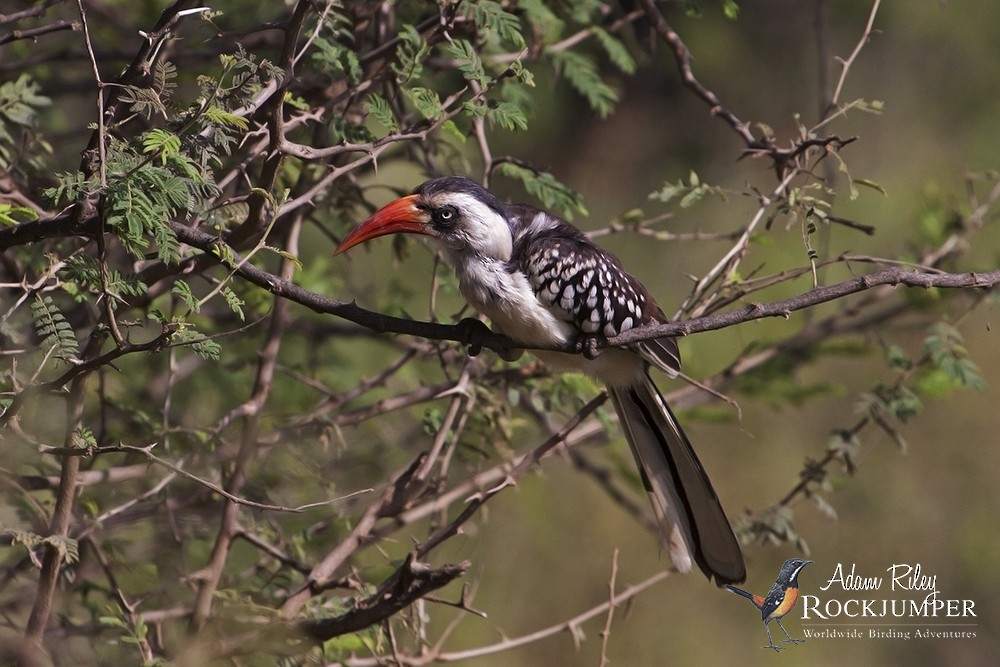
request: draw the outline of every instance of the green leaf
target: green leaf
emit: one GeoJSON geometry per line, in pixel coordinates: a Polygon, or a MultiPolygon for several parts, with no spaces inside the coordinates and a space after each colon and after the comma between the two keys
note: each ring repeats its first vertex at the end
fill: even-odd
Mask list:
{"type": "Polygon", "coordinates": [[[545,0],[519,0],[517,7],[523,11],[530,25],[532,34],[537,35],[539,40],[544,44],[551,44],[557,41],[563,33],[566,25],[565,21],[557,15],[545,0]]]}
{"type": "Polygon", "coordinates": [[[229,287],[224,287],[221,291],[221,293],[230,308],[241,320],[245,320],[245,315],[242,307],[246,303],[229,287]]]}
{"type": "Polygon", "coordinates": [[[931,363],[945,375],[954,385],[980,390],[986,389],[986,384],[978,367],[969,357],[963,338],[956,328],[942,322],[934,326],[933,333],[924,340],[924,347],[931,359],[931,363]]]}
{"type": "Polygon", "coordinates": [[[51,297],[36,295],[31,305],[31,310],[37,334],[42,340],[42,347],[52,350],[53,357],[68,364],[78,359],[78,345],[75,333],[51,297]]]}
{"type": "Polygon", "coordinates": [[[43,196],[55,206],[69,204],[77,202],[96,189],[98,185],[96,179],[87,179],[81,172],[56,174],[57,186],[43,190],[43,196]]]}
{"type": "Polygon", "coordinates": [[[456,139],[461,143],[465,143],[467,139],[466,133],[462,131],[452,119],[447,119],[441,126],[442,132],[456,139]]]}
{"type": "Polygon", "coordinates": [[[627,74],[633,74],[636,70],[636,63],[622,42],[602,28],[594,25],[593,32],[604,49],[612,63],[622,71],[627,74]]]}
{"type": "Polygon", "coordinates": [[[687,208],[702,200],[707,195],[713,195],[723,200],[727,199],[725,189],[718,186],[714,186],[701,182],[696,172],[690,171],[687,183],[682,179],[674,183],[667,182],[661,189],[649,195],[650,199],[658,200],[664,203],[668,203],[675,199],[680,198],[679,204],[680,208],[687,208]]]}
{"type": "Polygon", "coordinates": [[[300,259],[289,251],[277,247],[269,246],[264,246],[264,249],[275,253],[287,260],[291,262],[297,271],[301,271],[303,269],[303,265],[300,259]]]}
{"type": "Polygon", "coordinates": [[[44,539],[43,542],[56,550],[65,563],[70,564],[77,562],[79,559],[79,544],[77,540],[61,535],[52,535],[44,539]]]}
{"type": "Polygon", "coordinates": [[[568,219],[572,219],[574,212],[586,215],[587,210],[583,203],[582,197],[576,192],[555,179],[553,175],[547,172],[534,170],[512,163],[502,163],[499,168],[500,173],[512,178],[520,180],[528,193],[537,198],[546,208],[558,210],[568,219]]]}
{"type": "Polygon", "coordinates": [[[182,280],[177,280],[171,289],[171,293],[179,297],[184,306],[188,312],[197,312],[198,308],[198,301],[195,297],[188,283],[182,280]]]}
{"type": "Polygon", "coordinates": [[[97,446],[97,440],[90,428],[83,426],[75,428],[70,439],[72,447],[82,449],[89,449],[97,446]]]}
{"type": "MultiPolygon", "coordinates": [[[[63,279],[77,287],[79,292],[87,293],[100,294],[102,289],[102,282],[100,265],[96,259],[83,255],[76,255],[67,259],[63,268],[60,273],[63,279]]],[[[135,275],[124,275],[119,270],[108,267],[106,271],[106,289],[108,294],[117,298],[122,298],[128,296],[139,296],[146,293],[147,285],[135,275]]]]}
{"type": "Polygon", "coordinates": [[[181,147],[181,141],[179,137],[173,133],[165,129],[157,128],[148,132],[144,138],[142,144],[144,154],[156,153],[160,159],[161,165],[166,165],[168,157],[177,155],[181,147]]]}
{"type": "Polygon", "coordinates": [[[154,236],[157,246],[157,255],[158,259],[166,264],[175,264],[179,262],[180,258],[180,243],[174,231],[168,225],[158,225],[154,232],[154,236]]]}
{"type": "Polygon", "coordinates": [[[580,24],[591,25],[601,20],[601,10],[604,3],[600,0],[576,0],[575,2],[565,3],[566,9],[569,10],[572,20],[580,24]]]}
{"type": "Polygon", "coordinates": [[[330,119],[330,124],[331,138],[336,141],[340,140],[353,143],[366,143],[374,141],[377,137],[364,125],[351,122],[346,118],[341,116],[337,116],[330,119]]]}
{"type": "Polygon", "coordinates": [[[705,193],[705,189],[701,187],[693,187],[680,199],[679,206],[682,208],[688,208],[692,206],[703,198],[705,193]]]}
{"type": "Polygon", "coordinates": [[[208,338],[188,325],[180,328],[171,335],[171,344],[175,345],[190,346],[194,352],[203,358],[215,361],[219,361],[221,354],[221,346],[213,340],[208,338]]]}
{"type": "Polygon", "coordinates": [[[868,179],[852,179],[853,184],[869,188],[874,190],[878,192],[883,195],[887,196],[887,193],[884,187],[875,182],[868,179]]]}
{"type": "Polygon", "coordinates": [[[910,418],[918,414],[922,409],[922,403],[917,395],[905,386],[899,385],[888,386],[883,384],[878,384],[872,392],[862,395],[860,402],[865,411],[874,418],[881,419],[885,416],[890,416],[901,422],[905,422],[910,418]]]}
{"type": "Polygon", "coordinates": [[[443,113],[443,109],[439,98],[437,94],[434,90],[423,87],[404,88],[405,95],[412,103],[417,112],[426,119],[431,120],[437,120],[443,113]]]}
{"type": "Polygon", "coordinates": [[[897,372],[904,372],[910,369],[913,363],[909,356],[905,352],[901,346],[893,344],[888,346],[885,351],[886,362],[889,368],[897,372]]]}
{"type": "Polygon", "coordinates": [[[217,342],[207,339],[191,342],[191,346],[195,353],[203,358],[214,361],[219,361],[221,357],[221,347],[217,342]]]}
{"type": "Polygon", "coordinates": [[[371,94],[366,102],[364,106],[365,113],[369,115],[384,126],[390,134],[398,132],[399,127],[394,114],[388,102],[381,96],[377,94],[371,94]]]}
{"type": "Polygon", "coordinates": [[[249,121],[244,117],[235,114],[213,105],[206,108],[203,113],[205,118],[214,124],[219,125],[227,126],[244,131],[249,129],[249,121]]]}
{"type": "Polygon", "coordinates": [[[476,26],[483,34],[493,38],[502,44],[509,44],[515,49],[522,49],[525,45],[525,41],[521,31],[520,21],[516,15],[507,12],[501,4],[492,0],[463,0],[459,9],[462,14],[473,19],[476,26]]]}
{"type": "Polygon", "coordinates": [[[402,84],[419,77],[423,70],[423,61],[430,52],[430,48],[420,33],[413,25],[406,24],[401,27],[398,37],[400,41],[396,51],[396,60],[391,65],[391,69],[396,75],[396,83],[402,84]]]}
{"type": "MultiPolygon", "coordinates": [[[[520,82],[529,87],[534,87],[535,85],[533,74],[526,68],[520,60],[515,60],[508,68],[508,73],[514,77],[520,82]]],[[[527,92],[522,89],[514,89],[518,90],[527,97],[527,92]]]]}
{"type": "Polygon", "coordinates": [[[333,42],[321,36],[317,36],[314,41],[315,51],[312,57],[313,61],[319,65],[321,69],[326,69],[334,74],[343,76],[349,83],[354,84],[358,83],[362,76],[363,72],[355,49],[333,42]]]}
{"type": "Polygon", "coordinates": [[[51,99],[38,93],[42,89],[27,73],[23,73],[14,81],[6,81],[0,85],[0,120],[26,127],[32,125],[40,108],[51,105],[51,99]]]}
{"type": "Polygon", "coordinates": [[[500,102],[487,104],[485,115],[488,120],[510,131],[527,130],[527,119],[522,109],[512,102],[500,102]]]}
{"type": "Polygon", "coordinates": [[[38,219],[38,215],[34,209],[27,207],[0,202],[0,225],[13,226],[23,222],[33,221],[38,219]]]}
{"type": "Polygon", "coordinates": [[[175,90],[176,86],[175,80],[177,76],[177,71],[176,67],[172,62],[162,59],[158,59],[154,67],[153,76],[153,89],[163,100],[169,100],[175,90]]]}
{"type": "Polygon", "coordinates": [[[124,619],[112,616],[101,616],[98,620],[101,625],[123,629],[127,629],[128,627],[124,619]]]}
{"type": "Polygon", "coordinates": [[[564,50],[550,53],[552,60],[557,68],[575,90],[585,98],[593,111],[603,118],[607,117],[611,113],[618,98],[614,90],[602,81],[595,63],[585,55],[569,50],[564,50]]]}
{"type": "Polygon", "coordinates": [[[424,433],[430,436],[436,435],[440,430],[443,424],[444,414],[439,408],[429,408],[424,411],[422,422],[422,429],[424,433]]]}
{"type": "Polygon", "coordinates": [[[457,61],[458,68],[463,74],[466,80],[475,82],[482,86],[486,86],[490,80],[486,73],[481,60],[476,50],[471,43],[464,39],[455,39],[451,42],[446,44],[445,51],[449,56],[457,61]]]}

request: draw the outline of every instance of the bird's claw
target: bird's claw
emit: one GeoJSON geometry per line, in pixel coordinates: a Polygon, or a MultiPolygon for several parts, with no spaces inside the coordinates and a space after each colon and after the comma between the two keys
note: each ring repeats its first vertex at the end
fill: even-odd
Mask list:
{"type": "Polygon", "coordinates": [[[583,354],[583,356],[589,360],[595,360],[600,354],[603,347],[604,339],[597,336],[589,335],[582,335],[576,339],[574,346],[575,351],[583,354]]]}
{"type": "MultiPolygon", "coordinates": [[[[460,342],[467,347],[467,352],[470,357],[478,356],[481,352],[483,347],[481,340],[486,337],[496,335],[489,327],[480,320],[473,318],[464,318],[456,324],[460,329],[460,342]]],[[[522,356],[524,350],[512,347],[496,348],[497,355],[507,362],[514,361],[522,356]]]]}
{"type": "Polygon", "coordinates": [[[473,318],[464,318],[456,324],[460,329],[460,342],[467,347],[467,352],[470,357],[478,356],[482,350],[482,345],[479,341],[483,334],[491,333],[489,328],[480,320],[473,318]]]}

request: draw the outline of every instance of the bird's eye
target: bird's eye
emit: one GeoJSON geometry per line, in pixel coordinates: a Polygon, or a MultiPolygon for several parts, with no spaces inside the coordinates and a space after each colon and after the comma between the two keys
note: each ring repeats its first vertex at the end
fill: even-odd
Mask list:
{"type": "Polygon", "coordinates": [[[434,225],[440,229],[444,230],[448,230],[454,227],[458,218],[458,212],[453,206],[444,206],[435,210],[432,215],[434,225]]]}

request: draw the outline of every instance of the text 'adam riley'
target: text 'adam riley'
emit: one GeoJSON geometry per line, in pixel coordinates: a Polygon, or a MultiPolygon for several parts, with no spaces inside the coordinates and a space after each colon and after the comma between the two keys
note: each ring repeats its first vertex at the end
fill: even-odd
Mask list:
{"type": "Polygon", "coordinates": [[[945,599],[936,587],[936,575],[923,575],[920,565],[896,564],[886,569],[889,577],[863,577],[857,574],[855,564],[851,564],[849,573],[842,564],[838,563],[832,576],[820,590],[825,591],[837,586],[844,591],[880,591],[887,580],[890,584],[888,591],[899,592],[904,591],[925,593],[918,598],[853,598],[845,600],[835,599],[822,600],[817,595],[802,595],[803,619],[872,618],[968,618],[976,616],[974,609],[975,601],[968,599],[945,599]]]}

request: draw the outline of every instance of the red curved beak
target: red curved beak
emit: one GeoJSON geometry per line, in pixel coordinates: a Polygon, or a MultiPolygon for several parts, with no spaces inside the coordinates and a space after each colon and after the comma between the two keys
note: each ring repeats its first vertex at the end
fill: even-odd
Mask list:
{"type": "Polygon", "coordinates": [[[409,233],[430,235],[427,214],[416,206],[417,195],[408,195],[392,202],[380,209],[347,235],[336,249],[333,255],[338,255],[355,246],[371,239],[387,235],[401,233],[409,233]]]}

